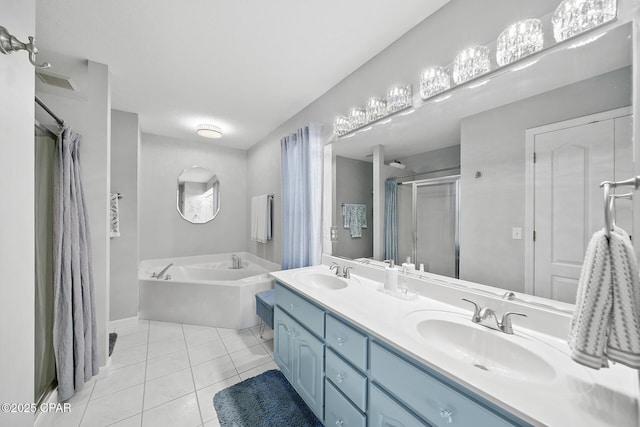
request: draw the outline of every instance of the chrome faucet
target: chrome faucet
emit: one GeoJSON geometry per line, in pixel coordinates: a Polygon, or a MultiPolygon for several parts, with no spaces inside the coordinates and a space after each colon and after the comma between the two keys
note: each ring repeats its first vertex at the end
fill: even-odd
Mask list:
{"type": "Polygon", "coordinates": [[[242,263],[241,259],[238,255],[234,254],[232,254],[232,264],[231,268],[234,269],[239,269],[242,267],[242,263]]]}
{"type": "MultiPolygon", "coordinates": [[[[155,272],[150,276],[153,278],[162,279],[165,275],[165,274],[170,267],[173,266],[173,263],[170,263],[157,274],[155,272]]],[[[165,278],[165,280],[168,280],[170,277],[168,274],[165,278]]]]}
{"type": "Polygon", "coordinates": [[[524,317],[528,316],[524,314],[515,312],[508,312],[504,313],[501,320],[499,320],[494,310],[488,307],[482,308],[476,303],[467,299],[461,299],[474,305],[474,313],[471,320],[473,322],[492,329],[500,331],[507,334],[514,334],[511,320],[511,316],[515,315],[524,317]]]}
{"type": "Polygon", "coordinates": [[[350,279],[350,271],[354,268],[352,267],[343,267],[334,262],[330,265],[330,270],[336,270],[336,276],[345,278],[346,279],[350,279]]]}
{"type": "Polygon", "coordinates": [[[502,296],[502,298],[507,300],[512,301],[516,299],[516,297],[515,293],[511,291],[506,291],[502,296]]]}

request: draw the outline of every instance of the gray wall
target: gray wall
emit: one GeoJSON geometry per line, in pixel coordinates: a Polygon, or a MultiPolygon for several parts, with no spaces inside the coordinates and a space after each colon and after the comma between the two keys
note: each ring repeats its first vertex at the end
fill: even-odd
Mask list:
{"type": "MultiPolygon", "coordinates": [[[[24,52],[8,56],[0,55],[0,158],[4,159],[2,175],[0,182],[0,196],[3,200],[0,216],[0,269],[3,273],[0,289],[2,293],[0,300],[0,336],[2,343],[0,354],[0,402],[33,403],[34,393],[34,158],[34,71],[24,52]]],[[[3,0],[2,25],[22,39],[35,33],[35,0],[3,0]]],[[[0,412],[0,426],[24,427],[33,425],[33,414],[27,413],[20,414],[0,412]]]]}
{"type": "MultiPolygon", "coordinates": [[[[83,182],[88,211],[93,253],[93,266],[98,340],[99,366],[106,366],[108,347],[108,337],[107,330],[109,311],[109,290],[110,240],[108,235],[109,215],[111,106],[109,68],[105,65],[91,61],[83,61],[77,65],[82,68],[87,77],[87,88],[82,97],[75,96],[69,97],[48,93],[39,92],[39,95],[54,112],[66,121],[68,125],[83,136],[83,142],[81,146],[81,159],[83,182]]],[[[57,67],[55,71],[67,76],[66,71],[57,67]]],[[[42,121],[51,119],[43,115],[42,121]]]]}
{"type": "Polygon", "coordinates": [[[247,196],[247,151],[219,147],[207,142],[194,142],[143,133],[141,146],[139,212],[141,220],[139,225],[140,237],[140,260],[240,251],[245,251],[248,236],[248,212],[249,200],[247,196]],[[192,224],[184,220],[179,214],[176,208],[177,177],[183,169],[192,166],[200,166],[210,168],[217,176],[220,182],[220,211],[213,220],[205,224],[192,224]]]}
{"type": "MultiPolygon", "coordinates": [[[[460,145],[453,145],[451,146],[426,152],[407,157],[400,158],[399,161],[407,166],[407,169],[417,174],[429,174],[425,176],[417,176],[416,179],[423,179],[456,174],[459,173],[460,163],[460,145]]],[[[403,176],[403,171],[399,171],[401,177],[409,174],[405,172],[403,176]]]]}
{"type": "Polygon", "coordinates": [[[524,293],[524,240],[511,240],[511,227],[525,227],[525,130],[531,128],[630,105],[631,101],[631,76],[629,67],[585,81],[461,120],[461,189],[460,272],[463,279],[524,293]],[[483,177],[475,180],[475,171],[482,171],[483,177]]]}
{"type": "Polygon", "coordinates": [[[120,236],[110,239],[110,276],[111,280],[110,293],[110,321],[136,316],[138,312],[138,165],[140,145],[140,132],[137,114],[112,109],[111,170],[111,192],[120,192],[123,197],[119,200],[120,236]]]}
{"type": "MultiPolygon", "coordinates": [[[[479,41],[493,40],[507,26],[520,19],[544,15],[557,7],[557,0],[528,1],[524,0],[505,1],[501,0],[467,1],[453,0],[433,15],[425,20],[304,109],[266,136],[248,151],[249,185],[249,196],[272,191],[276,194],[275,236],[272,242],[261,247],[251,242],[247,245],[249,251],[281,264],[282,243],[280,238],[281,228],[280,207],[280,138],[312,121],[324,123],[323,136],[327,141],[332,133],[332,124],[335,117],[348,111],[351,107],[363,104],[370,97],[375,94],[382,95],[393,85],[399,82],[413,83],[414,89],[418,87],[418,78],[421,71],[433,64],[447,64],[457,52],[479,41]]],[[[390,133],[390,143],[393,137],[390,133]]]]}
{"type": "Polygon", "coordinates": [[[373,257],[373,182],[373,167],[372,163],[336,156],[335,213],[338,240],[334,244],[333,254],[350,258],[373,257]],[[362,238],[352,238],[349,229],[343,227],[342,203],[366,204],[367,208],[367,228],[362,230],[362,238]]]}

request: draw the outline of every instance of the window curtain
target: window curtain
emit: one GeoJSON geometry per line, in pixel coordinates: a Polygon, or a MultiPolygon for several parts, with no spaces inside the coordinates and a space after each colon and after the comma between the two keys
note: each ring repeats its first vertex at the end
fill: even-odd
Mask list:
{"type": "Polygon", "coordinates": [[[322,125],[318,123],[312,123],[281,139],[281,176],[283,244],[282,269],[288,269],[320,264],[322,247],[321,236],[322,175],[323,145],[321,137],[322,125]]]}
{"type": "Polygon", "coordinates": [[[54,170],[53,232],[54,286],[54,320],[53,335],[58,385],[58,395],[61,402],[67,400],[83,388],[85,382],[98,373],[97,352],[97,341],[91,242],[83,187],[81,179],[80,152],[81,136],[66,127],[57,143],[54,170]]]}
{"type": "Polygon", "coordinates": [[[384,259],[393,259],[396,263],[398,260],[398,238],[397,215],[397,180],[394,178],[390,178],[385,181],[385,206],[384,229],[384,259]]]}

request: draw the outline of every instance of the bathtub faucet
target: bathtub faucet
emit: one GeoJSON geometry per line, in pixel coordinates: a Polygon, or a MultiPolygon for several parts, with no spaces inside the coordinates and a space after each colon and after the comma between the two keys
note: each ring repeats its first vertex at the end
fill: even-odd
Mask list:
{"type": "Polygon", "coordinates": [[[151,277],[153,278],[162,279],[165,274],[169,268],[174,264],[172,263],[170,263],[157,274],[154,272],[151,277]]]}
{"type": "Polygon", "coordinates": [[[232,254],[232,269],[239,269],[242,267],[242,263],[241,259],[238,255],[234,254],[232,254]]]}

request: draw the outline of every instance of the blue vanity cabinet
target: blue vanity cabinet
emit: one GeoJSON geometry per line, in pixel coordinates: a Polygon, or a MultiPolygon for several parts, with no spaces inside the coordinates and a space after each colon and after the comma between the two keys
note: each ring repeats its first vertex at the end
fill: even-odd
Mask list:
{"type": "Polygon", "coordinates": [[[323,420],[324,398],[324,343],[321,338],[324,330],[324,311],[276,282],[276,305],[274,309],[274,360],[284,375],[318,418],[323,420]],[[320,330],[320,336],[314,335],[314,331],[320,330]]]}
{"type": "Polygon", "coordinates": [[[285,377],[292,383],[293,381],[293,333],[295,321],[277,306],[274,309],[274,360],[285,377]]]}
{"type": "Polygon", "coordinates": [[[531,426],[516,417],[429,368],[327,309],[323,309],[276,281],[276,306],[274,310],[274,359],[279,368],[303,399],[325,426],[350,427],[414,427],[421,426],[438,427],[457,426],[498,427],[531,426]]]}
{"type": "Polygon", "coordinates": [[[303,327],[298,324],[294,324],[293,341],[293,386],[321,421],[323,418],[324,392],[324,343],[315,337],[303,327]]]}
{"type": "Polygon", "coordinates": [[[370,380],[384,389],[397,400],[427,421],[429,425],[440,427],[450,426],[507,427],[512,427],[520,425],[511,422],[479,403],[471,397],[459,392],[449,385],[435,377],[403,356],[375,342],[371,346],[371,359],[370,380]]]}
{"type": "Polygon", "coordinates": [[[410,413],[394,400],[373,384],[370,388],[370,396],[369,427],[421,427],[428,426],[410,413]]]}

